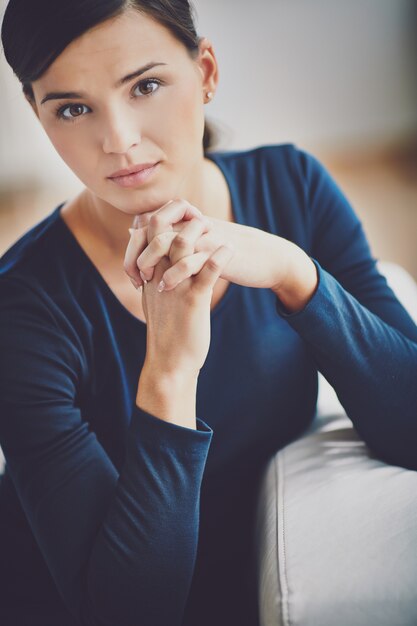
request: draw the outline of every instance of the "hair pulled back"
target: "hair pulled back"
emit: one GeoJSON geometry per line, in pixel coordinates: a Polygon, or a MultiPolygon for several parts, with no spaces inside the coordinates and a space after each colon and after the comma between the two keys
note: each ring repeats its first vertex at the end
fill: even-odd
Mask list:
{"type": "MultiPolygon", "coordinates": [[[[197,34],[194,21],[194,9],[188,0],[73,0],[66,2],[59,0],[9,0],[3,19],[1,34],[5,58],[22,85],[23,92],[28,100],[33,101],[34,95],[31,83],[41,77],[55,60],[71,42],[93,27],[130,9],[134,9],[154,19],[167,28],[186,48],[193,59],[197,56],[200,38],[197,34]]],[[[203,139],[203,147],[205,152],[211,148],[213,137],[213,131],[206,121],[203,139]]]]}

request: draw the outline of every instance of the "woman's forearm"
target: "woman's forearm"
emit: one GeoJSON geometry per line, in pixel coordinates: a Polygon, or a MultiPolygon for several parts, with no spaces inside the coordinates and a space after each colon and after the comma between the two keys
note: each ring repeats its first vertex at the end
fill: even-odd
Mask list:
{"type": "MultiPolygon", "coordinates": [[[[379,304],[375,297],[375,289],[369,301],[374,311],[368,308],[342,286],[337,279],[320,266],[318,288],[306,307],[295,315],[290,315],[277,304],[277,312],[283,316],[304,341],[307,348],[318,369],[334,388],[340,401],[359,434],[375,453],[389,463],[417,469],[417,460],[414,443],[416,439],[417,375],[417,347],[416,332],[411,319],[408,328],[402,323],[400,311],[387,322],[383,318],[391,313],[381,296],[379,304]],[[406,328],[403,332],[394,325],[406,328]]],[[[390,294],[386,291],[385,300],[389,303],[390,294]]]]}
{"type": "Polygon", "coordinates": [[[288,264],[287,278],[277,286],[272,288],[272,290],[289,313],[293,313],[302,310],[314,294],[317,287],[318,281],[317,270],[312,260],[302,249],[295,245],[291,246],[290,262],[288,264]]]}
{"type": "Polygon", "coordinates": [[[136,400],[137,407],[165,421],[189,428],[196,429],[196,400],[197,378],[194,374],[186,374],[179,372],[172,374],[165,373],[155,364],[145,362],[140,375],[136,400]]]}

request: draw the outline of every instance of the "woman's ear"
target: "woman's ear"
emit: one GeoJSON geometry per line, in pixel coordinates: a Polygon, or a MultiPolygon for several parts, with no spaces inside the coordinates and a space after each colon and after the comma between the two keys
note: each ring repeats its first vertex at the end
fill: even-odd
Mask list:
{"type": "Polygon", "coordinates": [[[202,78],[202,86],[205,94],[207,92],[215,93],[218,84],[219,76],[218,65],[212,44],[206,37],[201,37],[199,44],[199,54],[197,60],[198,65],[202,78]]]}

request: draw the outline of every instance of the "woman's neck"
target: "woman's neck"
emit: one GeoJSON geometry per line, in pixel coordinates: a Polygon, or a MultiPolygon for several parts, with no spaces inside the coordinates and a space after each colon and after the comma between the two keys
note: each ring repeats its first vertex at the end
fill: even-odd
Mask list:
{"type": "MultiPolygon", "coordinates": [[[[86,245],[93,246],[98,245],[102,251],[114,258],[123,259],[130,236],[128,230],[132,225],[133,217],[104,202],[89,190],[85,188],[80,194],[66,204],[61,211],[61,215],[69,227],[79,239],[83,240],[86,245]]],[[[188,191],[184,190],[184,198],[203,212],[206,216],[224,220],[229,222],[233,221],[233,214],[229,188],[223,174],[218,166],[209,159],[203,159],[201,166],[192,176],[193,185],[189,187],[188,191]]]]}

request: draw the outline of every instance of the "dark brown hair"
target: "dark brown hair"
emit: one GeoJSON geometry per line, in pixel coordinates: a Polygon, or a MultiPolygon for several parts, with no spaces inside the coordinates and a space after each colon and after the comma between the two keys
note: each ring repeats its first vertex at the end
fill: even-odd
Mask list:
{"type": "MultiPolygon", "coordinates": [[[[197,57],[200,39],[197,34],[194,21],[194,8],[188,0],[73,0],[66,2],[59,0],[10,0],[5,11],[1,33],[4,52],[7,61],[22,84],[23,92],[28,100],[34,100],[34,95],[31,83],[41,77],[54,61],[71,42],[93,27],[131,8],[151,17],[166,27],[186,47],[192,58],[197,57]]],[[[206,121],[203,139],[204,153],[211,149],[214,138],[214,131],[206,121]]]]}

